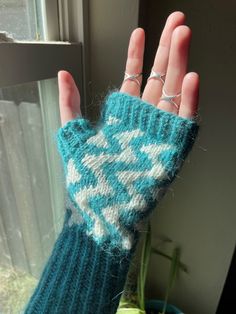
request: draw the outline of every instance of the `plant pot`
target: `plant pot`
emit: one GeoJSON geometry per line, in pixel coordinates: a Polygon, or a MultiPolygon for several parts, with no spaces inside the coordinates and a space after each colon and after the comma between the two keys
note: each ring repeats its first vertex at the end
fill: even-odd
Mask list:
{"type": "MultiPolygon", "coordinates": [[[[157,314],[162,313],[162,310],[164,305],[164,301],[160,300],[150,300],[146,302],[146,313],[149,314],[157,314]]],[[[166,310],[166,314],[184,314],[181,310],[174,306],[175,305],[168,304],[166,310]]]]}

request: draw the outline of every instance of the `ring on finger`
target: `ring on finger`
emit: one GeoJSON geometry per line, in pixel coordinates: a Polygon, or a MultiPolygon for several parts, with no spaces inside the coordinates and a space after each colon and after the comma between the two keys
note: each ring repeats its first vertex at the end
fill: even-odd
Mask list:
{"type": "Polygon", "coordinates": [[[142,77],[142,73],[134,74],[128,74],[126,71],[125,74],[123,82],[127,81],[128,80],[134,81],[134,82],[138,84],[139,87],[141,84],[139,80],[138,79],[141,75],[142,77]]]}
{"type": "Polygon", "coordinates": [[[162,93],[162,95],[160,99],[160,101],[163,100],[161,101],[166,101],[170,103],[176,107],[178,111],[179,108],[179,106],[174,100],[174,99],[179,97],[181,96],[181,92],[178,93],[174,95],[168,95],[165,90],[163,86],[162,93]]]}
{"type": "Polygon", "coordinates": [[[151,72],[150,76],[148,77],[148,81],[151,79],[156,79],[162,82],[163,85],[164,83],[164,78],[166,74],[164,73],[157,72],[152,69],[151,72]]]}

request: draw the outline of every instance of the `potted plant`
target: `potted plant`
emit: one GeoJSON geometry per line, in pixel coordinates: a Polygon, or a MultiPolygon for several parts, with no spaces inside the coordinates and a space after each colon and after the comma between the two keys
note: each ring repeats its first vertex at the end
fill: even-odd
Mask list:
{"type": "MultiPolygon", "coordinates": [[[[139,271],[136,277],[136,283],[133,283],[134,279],[132,275],[128,277],[125,290],[122,296],[117,313],[118,314],[183,314],[183,312],[173,305],[168,304],[169,295],[175,283],[177,275],[180,270],[187,272],[187,268],[180,260],[180,249],[177,245],[173,249],[172,256],[169,255],[156,248],[153,248],[151,244],[151,228],[149,223],[143,243],[141,254],[139,271]],[[164,300],[153,300],[145,301],[145,286],[149,262],[152,253],[157,254],[170,261],[169,277],[164,300]]],[[[132,266],[130,271],[132,274],[132,266]]],[[[169,243],[171,240],[168,240],[169,243]]]]}

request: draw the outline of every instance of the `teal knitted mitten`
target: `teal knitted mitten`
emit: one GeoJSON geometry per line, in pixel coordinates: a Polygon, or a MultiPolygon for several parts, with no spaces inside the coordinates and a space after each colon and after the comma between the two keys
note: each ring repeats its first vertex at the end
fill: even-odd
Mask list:
{"type": "Polygon", "coordinates": [[[92,127],[86,119],[81,118],[68,122],[58,133],[58,143],[59,151],[63,161],[70,204],[66,214],[65,224],[39,284],[29,304],[27,313],[91,313],[112,314],[116,311],[126,278],[131,257],[136,244],[140,227],[145,219],[157,204],[167,187],[171,183],[192,145],[196,136],[198,127],[194,121],[181,118],[173,114],[162,111],[139,99],[116,91],[108,96],[103,110],[101,119],[96,128],[92,127]]]}

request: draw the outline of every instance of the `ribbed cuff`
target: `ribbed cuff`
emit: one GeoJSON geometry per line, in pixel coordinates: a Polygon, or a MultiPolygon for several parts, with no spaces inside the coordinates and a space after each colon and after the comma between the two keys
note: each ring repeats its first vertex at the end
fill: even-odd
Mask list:
{"type": "Polygon", "coordinates": [[[134,129],[138,128],[145,132],[147,135],[161,143],[169,143],[178,147],[184,157],[191,148],[197,134],[198,126],[196,122],[192,119],[186,119],[165,111],[159,109],[141,99],[124,93],[114,92],[107,97],[103,111],[102,118],[103,122],[108,122],[111,116],[119,119],[122,125],[129,129],[134,129]]]}
{"type": "Polygon", "coordinates": [[[115,249],[106,251],[100,246],[95,243],[92,238],[84,234],[77,224],[70,227],[65,224],[63,230],[56,243],[52,254],[48,262],[38,285],[25,311],[26,314],[45,314],[43,313],[72,314],[112,314],[116,312],[124,285],[129,265],[130,255],[123,254],[119,251],[115,249]]]}
{"type": "Polygon", "coordinates": [[[87,139],[92,136],[95,135],[95,131],[88,120],[83,118],[77,118],[66,123],[65,126],[61,127],[58,131],[56,137],[57,135],[57,141],[58,149],[64,161],[66,161],[76,149],[86,142],[87,139]]]}

